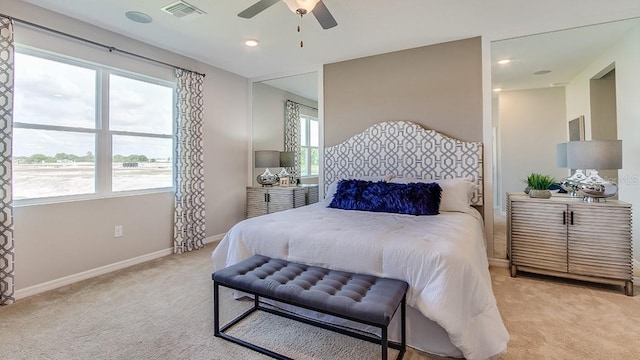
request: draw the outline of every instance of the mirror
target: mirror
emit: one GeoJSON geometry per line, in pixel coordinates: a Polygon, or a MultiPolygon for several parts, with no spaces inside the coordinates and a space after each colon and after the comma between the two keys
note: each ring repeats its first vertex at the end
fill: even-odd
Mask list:
{"type": "MultiPolygon", "coordinates": [[[[258,150],[284,150],[286,101],[290,100],[298,104],[301,116],[308,116],[318,119],[318,72],[307,73],[253,82],[252,89],[252,152],[258,150]]],[[[252,160],[252,177],[254,186],[258,186],[256,178],[264,169],[253,168],[252,160]]],[[[306,176],[301,179],[301,183],[318,183],[318,177],[306,176]]],[[[270,170],[274,173],[280,172],[280,168],[270,170]]]]}
{"type": "MultiPolygon", "coordinates": [[[[633,113],[638,114],[640,105],[628,95],[640,92],[640,72],[638,68],[640,53],[637,46],[640,42],[640,19],[636,18],[492,42],[491,49],[493,97],[492,101],[494,140],[494,258],[507,259],[506,222],[506,192],[523,192],[526,185],[523,181],[530,173],[535,172],[551,175],[559,181],[569,175],[569,170],[558,168],[556,162],[555,145],[569,140],[569,121],[584,118],[584,140],[606,140],[623,139],[623,149],[631,144],[632,133],[618,133],[619,128],[634,121],[633,113]],[[498,63],[502,60],[510,60],[506,63],[498,63]]],[[[617,178],[617,171],[606,175],[617,178]]]]}

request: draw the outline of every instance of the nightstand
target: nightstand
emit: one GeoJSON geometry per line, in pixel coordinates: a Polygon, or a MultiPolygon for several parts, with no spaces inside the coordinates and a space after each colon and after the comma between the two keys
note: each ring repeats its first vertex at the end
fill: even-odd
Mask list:
{"type": "Polygon", "coordinates": [[[511,275],[515,277],[518,271],[530,272],[581,280],[624,286],[625,295],[633,296],[631,213],[631,204],[611,199],[605,202],[590,203],[566,196],[554,196],[549,199],[535,199],[521,193],[507,193],[507,230],[511,275]]]}
{"type": "Polygon", "coordinates": [[[306,190],[302,187],[284,187],[274,186],[272,187],[247,187],[247,218],[263,215],[279,211],[300,207],[306,205],[305,196],[306,190]]]}

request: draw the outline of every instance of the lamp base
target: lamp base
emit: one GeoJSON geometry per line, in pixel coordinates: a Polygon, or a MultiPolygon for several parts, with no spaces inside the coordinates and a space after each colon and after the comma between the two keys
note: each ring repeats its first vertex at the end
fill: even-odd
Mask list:
{"type": "Polygon", "coordinates": [[[618,186],[614,183],[606,180],[599,176],[598,172],[596,170],[592,170],[587,178],[579,182],[577,192],[579,196],[584,196],[584,202],[603,202],[608,198],[616,195],[618,191],[618,186]]]}
{"type": "Polygon", "coordinates": [[[279,180],[278,176],[271,173],[268,168],[262,173],[262,174],[257,176],[257,182],[263,186],[264,187],[268,186],[272,186],[277,183],[279,182],[279,180]]]}
{"type": "Polygon", "coordinates": [[[579,187],[579,183],[588,178],[584,174],[582,170],[576,170],[576,172],[571,176],[562,180],[560,186],[568,193],[570,197],[574,197],[577,198],[582,196],[577,193],[579,187]]]}

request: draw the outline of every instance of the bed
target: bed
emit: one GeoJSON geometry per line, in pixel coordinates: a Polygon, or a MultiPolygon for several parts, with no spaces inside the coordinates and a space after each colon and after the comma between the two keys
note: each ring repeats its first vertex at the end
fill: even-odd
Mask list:
{"type": "MultiPolygon", "coordinates": [[[[256,254],[333,269],[407,280],[410,286],[407,296],[407,341],[410,346],[432,354],[473,359],[488,359],[505,352],[509,337],[498,311],[492,290],[485,245],[483,220],[476,207],[482,206],[482,143],[455,140],[407,121],[393,121],[376,124],[338,145],[325,149],[324,168],[325,200],[316,204],[245,220],[237,224],[228,232],[211,255],[215,270],[234,264],[256,254]],[[342,179],[410,184],[436,182],[442,187],[442,200],[438,216],[419,216],[397,213],[347,210],[329,207],[335,195],[341,191],[339,184],[342,179]]],[[[347,326],[355,326],[320,314],[305,313],[305,315],[347,326]]],[[[395,322],[390,327],[390,334],[397,334],[395,322]]]]}

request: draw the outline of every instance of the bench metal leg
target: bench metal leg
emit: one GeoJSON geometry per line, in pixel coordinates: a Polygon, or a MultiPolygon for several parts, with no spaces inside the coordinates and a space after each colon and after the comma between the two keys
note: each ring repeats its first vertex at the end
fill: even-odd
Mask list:
{"type": "Polygon", "coordinates": [[[401,302],[401,347],[402,347],[399,359],[401,359],[406,349],[406,295],[405,293],[401,302]]]}
{"type": "MultiPolygon", "coordinates": [[[[220,314],[219,283],[214,280],[214,336],[219,337],[264,354],[276,359],[285,360],[294,360],[286,356],[227,334],[225,332],[255,311],[260,310],[319,327],[346,335],[363,340],[377,343],[376,338],[367,336],[362,334],[326,324],[321,322],[263,307],[259,305],[259,296],[254,293],[254,306],[250,308],[220,328],[220,314]]],[[[380,342],[382,349],[382,360],[388,360],[388,348],[399,350],[396,360],[401,360],[406,350],[406,294],[405,294],[400,305],[401,314],[401,344],[388,341],[388,326],[384,326],[380,327],[382,332],[380,342]]]]}
{"type": "Polygon", "coordinates": [[[387,326],[383,326],[385,327],[382,327],[382,336],[381,340],[382,344],[382,360],[388,360],[388,341],[387,326]]]}
{"type": "Polygon", "coordinates": [[[219,285],[215,280],[214,283],[214,336],[219,337],[220,332],[219,329],[219,285]]]}

